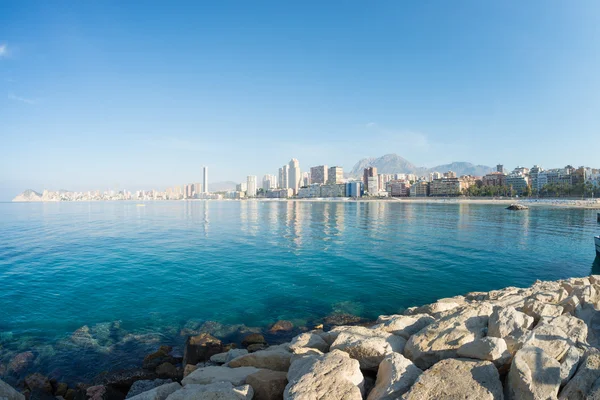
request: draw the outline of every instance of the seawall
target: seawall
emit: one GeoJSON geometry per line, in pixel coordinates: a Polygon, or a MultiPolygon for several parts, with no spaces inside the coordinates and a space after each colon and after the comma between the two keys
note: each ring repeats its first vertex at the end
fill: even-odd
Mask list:
{"type": "MultiPolygon", "coordinates": [[[[92,382],[71,387],[38,374],[32,374],[16,384],[16,390],[0,380],[0,399],[21,400],[26,398],[103,399],[120,400],[124,398],[170,400],[193,398],[250,399],[331,399],[357,400],[458,398],[465,399],[573,399],[600,398],[600,275],[557,281],[539,281],[527,289],[513,287],[487,292],[478,292],[439,300],[435,303],[407,309],[402,315],[380,316],[376,322],[360,325],[345,325],[315,329],[301,333],[284,344],[268,346],[263,335],[256,333],[248,334],[237,349],[206,333],[188,337],[183,354],[177,354],[168,345],[147,356],[139,369],[105,373],[92,382]]],[[[283,320],[282,326],[274,328],[287,329],[283,320]]]]}

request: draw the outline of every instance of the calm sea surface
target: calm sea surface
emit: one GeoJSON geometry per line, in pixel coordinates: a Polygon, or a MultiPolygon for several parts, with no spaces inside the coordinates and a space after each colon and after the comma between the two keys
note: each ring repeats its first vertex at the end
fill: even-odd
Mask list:
{"type": "MultiPolygon", "coordinates": [[[[592,237],[600,231],[595,211],[537,207],[524,212],[509,212],[502,205],[412,204],[393,202],[342,202],[194,201],[190,202],[149,202],[140,208],[133,202],[49,203],[0,203],[0,373],[8,377],[7,366],[17,353],[31,351],[26,371],[38,370],[69,382],[88,379],[104,369],[140,366],[144,354],[164,342],[179,344],[181,328],[195,329],[205,321],[263,327],[283,318],[301,326],[333,313],[346,313],[372,318],[445,297],[473,291],[486,291],[511,285],[526,286],[536,281],[586,275],[599,268],[592,237]],[[85,325],[92,331],[72,340],[72,333],[85,325]]],[[[16,380],[26,370],[10,375],[16,380]]]]}

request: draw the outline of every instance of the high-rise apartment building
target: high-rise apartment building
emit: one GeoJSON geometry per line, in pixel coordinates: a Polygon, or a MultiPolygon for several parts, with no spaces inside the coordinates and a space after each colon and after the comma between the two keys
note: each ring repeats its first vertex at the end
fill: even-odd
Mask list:
{"type": "Polygon", "coordinates": [[[311,185],[311,174],[308,172],[303,172],[302,175],[301,179],[300,186],[305,187],[311,185]]]}
{"type": "Polygon", "coordinates": [[[498,164],[496,167],[496,172],[503,173],[504,173],[504,166],[502,164],[498,164]]]}
{"type": "Polygon", "coordinates": [[[289,187],[288,180],[289,182],[289,167],[287,164],[280,168],[279,169],[279,188],[280,188],[284,189],[289,187]]]}
{"type": "Polygon", "coordinates": [[[204,193],[208,193],[208,167],[204,166],[203,169],[203,191],[204,193]]]}
{"type": "Polygon", "coordinates": [[[275,175],[270,174],[266,174],[263,178],[262,187],[265,192],[268,190],[273,189],[277,187],[277,179],[275,175]]]}
{"type": "Polygon", "coordinates": [[[301,173],[299,165],[299,161],[297,159],[293,159],[289,162],[288,183],[288,187],[294,190],[294,195],[298,194],[297,193],[301,183],[301,173]]]}
{"type": "Polygon", "coordinates": [[[328,173],[328,178],[327,183],[330,184],[338,184],[342,183],[344,179],[343,176],[343,168],[339,166],[333,166],[329,168],[328,173]]]}
{"type": "Polygon", "coordinates": [[[247,176],[247,197],[255,197],[257,192],[257,177],[255,176],[247,176]]]}
{"type": "Polygon", "coordinates": [[[310,171],[311,177],[311,182],[317,184],[324,184],[328,182],[328,169],[327,165],[320,165],[322,166],[311,167],[310,171]]]}
{"type": "Polygon", "coordinates": [[[194,186],[194,193],[195,197],[198,197],[202,191],[202,185],[199,183],[195,183],[194,186]]]}
{"type": "MultiPolygon", "coordinates": [[[[364,187],[365,192],[372,193],[373,191],[369,186],[369,178],[377,177],[377,168],[375,167],[369,167],[364,169],[363,177],[363,181],[364,187]]],[[[379,190],[377,188],[375,191],[379,190]]]]}

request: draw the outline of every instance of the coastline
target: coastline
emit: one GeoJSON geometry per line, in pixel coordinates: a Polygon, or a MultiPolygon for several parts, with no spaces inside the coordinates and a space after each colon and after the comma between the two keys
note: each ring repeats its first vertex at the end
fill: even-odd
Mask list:
{"type": "MultiPolygon", "coordinates": [[[[529,288],[509,287],[488,292],[473,292],[406,309],[402,314],[382,315],[375,321],[366,321],[352,315],[341,315],[308,327],[294,327],[290,321],[278,321],[267,330],[238,332],[238,340],[230,343],[214,326],[212,331],[192,329],[179,333],[188,337],[181,348],[157,340],[138,368],[104,372],[88,382],[68,384],[32,371],[17,379],[12,371],[33,361],[23,353],[16,355],[0,372],[2,379],[30,397],[59,396],[67,400],[82,399],[124,399],[128,392],[137,400],[161,398],[172,400],[198,397],[200,393],[217,393],[227,399],[300,399],[309,398],[382,400],[386,398],[429,399],[456,396],[467,399],[515,399],[543,395],[547,398],[569,399],[575,393],[600,395],[600,370],[594,367],[600,360],[600,330],[596,322],[600,316],[600,275],[554,281],[537,281],[529,288]],[[529,374],[544,376],[544,381],[528,380],[529,374]],[[589,384],[582,385],[583,376],[589,384]]],[[[67,341],[86,348],[98,338],[88,329],[80,328],[67,341]]],[[[24,396],[0,381],[0,396],[13,400],[24,400],[24,396]]]]}
{"type": "Polygon", "coordinates": [[[474,198],[452,197],[438,198],[440,197],[405,197],[371,198],[367,197],[357,198],[334,197],[330,198],[274,198],[230,199],[193,199],[171,200],[158,199],[134,200],[100,200],[66,201],[57,200],[47,201],[11,201],[11,203],[77,203],[112,202],[135,203],[170,202],[243,202],[247,201],[270,202],[336,202],[345,203],[382,202],[395,202],[411,204],[434,204],[503,205],[507,206],[517,203],[535,207],[553,207],[579,209],[595,209],[600,210],[600,199],[562,198],[474,198]]]}

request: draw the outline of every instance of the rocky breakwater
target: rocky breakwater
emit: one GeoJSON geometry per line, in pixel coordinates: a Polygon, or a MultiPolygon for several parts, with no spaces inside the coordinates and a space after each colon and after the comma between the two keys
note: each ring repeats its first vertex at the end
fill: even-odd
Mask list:
{"type": "MultiPolygon", "coordinates": [[[[537,282],[530,288],[511,287],[486,293],[480,292],[440,300],[432,304],[407,309],[402,315],[380,316],[375,323],[364,326],[337,326],[327,331],[317,329],[299,334],[287,343],[269,347],[261,334],[251,334],[244,337],[242,350],[225,345],[207,333],[189,337],[182,358],[174,358],[169,347],[163,347],[145,359],[144,367],[153,373],[131,378],[127,383],[127,397],[136,400],[223,399],[289,400],[338,399],[350,400],[417,399],[600,399],[600,275],[552,282],[537,282]]],[[[58,397],[85,399],[117,399],[119,389],[107,381],[78,391],[75,395],[58,397]]],[[[0,398],[23,400],[23,395],[0,381],[0,398]]],[[[48,394],[53,390],[41,376],[25,383],[48,394]]]]}

